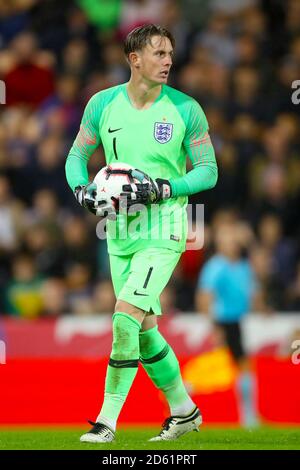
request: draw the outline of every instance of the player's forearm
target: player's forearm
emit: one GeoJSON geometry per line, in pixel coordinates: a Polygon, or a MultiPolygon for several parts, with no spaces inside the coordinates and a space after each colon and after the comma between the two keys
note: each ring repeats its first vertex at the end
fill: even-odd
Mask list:
{"type": "Polygon", "coordinates": [[[88,179],[87,160],[77,155],[69,154],[66,161],[65,168],[66,178],[69,185],[73,191],[77,186],[81,185],[85,185],[88,183],[88,179]]]}
{"type": "Polygon", "coordinates": [[[185,145],[186,150],[194,168],[184,176],[180,178],[170,180],[170,182],[172,193],[172,197],[187,196],[206,190],[213,188],[217,182],[218,176],[218,171],[214,149],[209,136],[207,132],[203,137],[197,140],[193,139],[189,140],[185,145]]]}
{"type": "Polygon", "coordinates": [[[99,125],[102,107],[101,106],[101,99],[99,102],[99,93],[91,98],[85,108],[79,131],[73,143],[66,161],[65,169],[67,182],[73,191],[78,186],[88,184],[88,175],[87,166],[89,159],[99,145],[100,144],[99,125]]]}
{"type": "Polygon", "coordinates": [[[200,164],[184,176],[180,178],[176,179],[170,181],[172,192],[172,197],[187,196],[206,190],[213,188],[216,184],[218,177],[218,173],[217,164],[213,162],[204,164],[200,164]]]}

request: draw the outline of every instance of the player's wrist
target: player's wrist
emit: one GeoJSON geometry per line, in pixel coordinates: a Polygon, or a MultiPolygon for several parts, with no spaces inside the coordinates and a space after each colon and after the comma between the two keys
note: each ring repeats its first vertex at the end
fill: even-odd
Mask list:
{"type": "Polygon", "coordinates": [[[80,185],[76,186],[73,192],[76,199],[78,203],[82,206],[84,205],[84,190],[85,186],[83,185],[80,185]]]}
{"type": "Polygon", "coordinates": [[[74,191],[74,195],[76,199],[80,205],[94,214],[96,214],[96,208],[95,204],[96,202],[96,195],[97,187],[95,183],[93,182],[89,182],[88,184],[84,185],[79,185],[75,187],[74,191]]]}
{"type": "Polygon", "coordinates": [[[171,196],[172,198],[172,188],[169,180],[160,178],[157,178],[155,181],[157,185],[159,192],[159,200],[165,200],[170,198],[171,196]]]}

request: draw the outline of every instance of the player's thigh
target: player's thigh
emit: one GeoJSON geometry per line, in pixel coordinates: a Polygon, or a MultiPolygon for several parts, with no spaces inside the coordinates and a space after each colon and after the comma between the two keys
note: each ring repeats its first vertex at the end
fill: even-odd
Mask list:
{"type": "Polygon", "coordinates": [[[124,286],[119,294],[119,298],[133,304],[147,312],[153,311],[154,313],[159,315],[161,313],[159,299],[161,293],[168,282],[180,258],[181,254],[169,249],[163,249],[149,248],[135,253],[132,258],[130,268],[130,274],[124,286]]]}
{"type": "Polygon", "coordinates": [[[110,268],[112,281],[115,295],[117,299],[120,292],[128,279],[130,271],[131,260],[133,255],[119,256],[110,254],[109,258],[110,262],[110,268]]]}

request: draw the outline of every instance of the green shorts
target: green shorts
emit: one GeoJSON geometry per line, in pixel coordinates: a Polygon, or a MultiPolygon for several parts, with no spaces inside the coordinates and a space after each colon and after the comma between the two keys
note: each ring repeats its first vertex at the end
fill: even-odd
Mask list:
{"type": "Polygon", "coordinates": [[[147,312],[151,311],[157,315],[161,315],[160,295],[168,282],[182,254],[169,249],[159,248],[148,248],[129,255],[122,256],[110,254],[110,264],[112,280],[117,299],[125,301],[147,312]]]}

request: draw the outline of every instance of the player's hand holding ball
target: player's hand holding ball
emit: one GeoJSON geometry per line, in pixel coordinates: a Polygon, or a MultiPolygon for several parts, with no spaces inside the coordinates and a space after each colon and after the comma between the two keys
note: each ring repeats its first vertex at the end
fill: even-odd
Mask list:
{"type": "Polygon", "coordinates": [[[137,169],[133,169],[131,172],[132,176],[141,183],[127,184],[123,185],[122,190],[120,196],[125,203],[127,208],[129,208],[135,204],[139,204],[148,205],[153,203],[157,203],[162,200],[167,199],[171,197],[171,187],[169,181],[165,179],[158,179],[154,180],[149,176],[145,173],[137,169]]]}
{"type": "Polygon", "coordinates": [[[93,181],[83,186],[76,187],[74,193],[77,200],[80,204],[94,214],[101,217],[106,217],[111,220],[116,220],[116,215],[120,209],[128,209],[136,204],[149,205],[171,197],[171,187],[169,181],[164,179],[158,179],[154,180],[144,172],[124,163],[113,163],[103,168],[98,172],[93,181]]]}
{"type": "Polygon", "coordinates": [[[79,186],[75,188],[74,194],[76,198],[80,205],[99,217],[106,217],[111,220],[116,220],[116,212],[114,207],[108,196],[105,192],[97,190],[97,185],[95,182],[91,182],[86,185],[79,186]]]}

